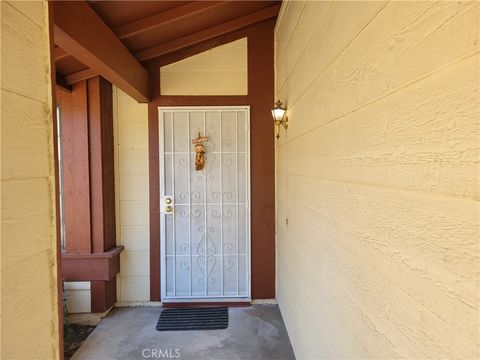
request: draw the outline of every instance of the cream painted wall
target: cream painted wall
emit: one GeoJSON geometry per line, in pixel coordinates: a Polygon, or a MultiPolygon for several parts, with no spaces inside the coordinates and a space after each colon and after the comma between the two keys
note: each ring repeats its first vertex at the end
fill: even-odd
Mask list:
{"type": "Polygon", "coordinates": [[[247,37],[239,40],[220,46],[199,54],[169,65],[160,68],[161,91],[162,95],[247,95],[248,91],[247,56],[247,37]]]}
{"type": "Polygon", "coordinates": [[[283,4],[276,28],[276,96],[288,105],[289,129],[282,132],[277,147],[277,297],[297,358],[326,358],[418,358],[479,358],[479,273],[480,269],[479,246],[479,2],[296,2],[290,1],[283,4]]]}
{"type": "Polygon", "coordinates": [[[149,301],[150,297],[149,254],[149,195],[148,142],[148,105],[138,103],[128,95],[114,86],[113,97],[114,103],[115,155],[117,218],[117,244],[125,246],[120,256],[120,273],[117,278],[117,300],[120,304],[124,302],[140,302],[149,301]]]}
{"type": "Polygon", "coordinates": [[[43,1],[25,2],[1,1],[1,245],[1,359],[59,359],[58,313],[55,212],[53,129],[47,3],[43,1]]]}

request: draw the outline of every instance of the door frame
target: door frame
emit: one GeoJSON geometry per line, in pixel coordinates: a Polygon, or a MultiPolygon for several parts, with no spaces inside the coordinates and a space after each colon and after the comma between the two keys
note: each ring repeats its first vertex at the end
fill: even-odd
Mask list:
{"type": "Polygon", "coordinates": [[[159,203],[161,208],[162,203],[162,199],[165,195],[165,189],[164,182],[165,170],[163,165],[164,161],[164,138],[162,122],[163,122],[162,111],[186,111],[229,110],[246,110],[246,169],[247,185],[246,189],[247,203],[247,210],[246,208],[247,219],[246,240],[248,253],[246,257],[247,265],[247,281],[246,288],[247,292],[246,296],[240,297],[233,297],[229,295],[217,296],[204,296],[200,297],[194,296],[171,298],[166,298],[166,262],[163,254],[166,254],[165,229],[165,215],[159,208],[160,223],[160,255],[160,301],[163,303],[186,303],[190,302],[197,303],[211,303],[226,302],[231,303],[235,302],[242,303],[251,301],[251,256],[251,211],[252,207],[251,198],[251,144],[250,105],[236,105],[234,106],[158,106],[158,144],[159,156],[158,160],[159,170],[159,203]]]}

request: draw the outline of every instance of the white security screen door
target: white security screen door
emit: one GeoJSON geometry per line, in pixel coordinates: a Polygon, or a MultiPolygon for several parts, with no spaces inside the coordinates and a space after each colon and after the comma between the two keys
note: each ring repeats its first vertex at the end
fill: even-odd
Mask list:
{"type": "Polygon", "coordinates": [[[159,107],[159,146],[161,233],[161,301],[193,301],[197,299],[224,300],[250,300],[250,205],[249,144],[249,106],[235,107],[159,107]],[[195,146],[192,141],[200,137],[205,150],[203,168],[197,171],[195,146]]]}

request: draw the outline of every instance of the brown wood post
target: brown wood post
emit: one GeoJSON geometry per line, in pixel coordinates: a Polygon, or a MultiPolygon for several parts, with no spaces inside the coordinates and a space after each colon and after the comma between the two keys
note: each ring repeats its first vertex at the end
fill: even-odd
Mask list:
{"type": "Polygon", "coordinates": [[[116,275],[119,271],[119,257],[122,247],[116,247],[114,168],[113,117],[112,102],[112,84],[99,76],[74,84],[71,93],[61,91],[57,96],[61,107],[62,121],[62,149],[63,161],[65,225],[66,241],[65,252],[62,257],[63,276],[66,281],[91,281],[91,312],[102,312],[108,310],[116,300],[116,275]]]}
{"type": "Polygon", "coordinates": [[[67,239],[65,249],[67,253],[87,254],[91,253],[91,243],[90,190],[89,181],[90,177],[89,162],[89,143],[88,120],[87,85],[85,81],[75,84],[72,88],[72,93],[59,92],[57,98],[61,111],[62,135],[63,180],[64,198],[64,208],[65,230],[67,239]]]}
{"type": "Polygon", "coordinates": [[[272,27],[264,31],[253,34],[248,37],[248,96],[251,107],[251,196],[252,201],[251,218],[251,259],[252,299],[266,299],[275,298],[275,179],[274,128],[271,112],[274,102],[274,28],[272,27]]]}
{"type": "Polygon", "coordinates": [[[107,251],[115,246],[115,209],[114,176],[113,131],[112,98],[112,84],[98,76],[88,80],[88,113],[89,135],[90,165],[91,224],[92,252],[97,253],[107,251]]]}
{"type": "MultiPolygon", "coordinates": [[[[160,210],[159,197],[160,192],[159,173],[159,150],[158,146],[159,142],[158,135],[158,104],[153,101],[148,104],[148,126],[149,148],[149,198],[151,199],[149,203],[150,243],[150,301],[160,301],[160,210]]],[[[150,94],[155,99],[160,98],[160,67],[153,65],[149,68],[150,78],[150,94]]]]}

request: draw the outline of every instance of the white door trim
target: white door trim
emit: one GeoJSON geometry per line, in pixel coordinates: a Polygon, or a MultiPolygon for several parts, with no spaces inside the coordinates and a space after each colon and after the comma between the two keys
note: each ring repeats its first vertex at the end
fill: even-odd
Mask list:
{"type": "Polygon", "coordinates": [[[160,254],[161,302],[212,302],[219,301],[238,302],[251,301],[251,184],[250,161],[251,154],[250,141],[250,106],[170,106],[166,107],[158,107],[158,125],[159,147],[159,178],[160,182],[159,186],[160,221],[160,254]],[[207,111],[216,110],[222,111],[227,110],[242,110],[246,111],[246,167],[247,187],[246,185],[247,208],[247,221],[246,228],[247,240],[246,238],[248,252],[246,258],[247,276],[247,292],[246,296],[240,296],[232,297],[231,295],[213,296],[192,296],[172,297],[166,296],[167,292],[166,285],[166,247],[165,218],[167,216],[163,210],[164,205],[162,201],[165,196],[165,177],[164,158],[165,152],[163,118],[162,113],[169,111],[207,111]]]}

